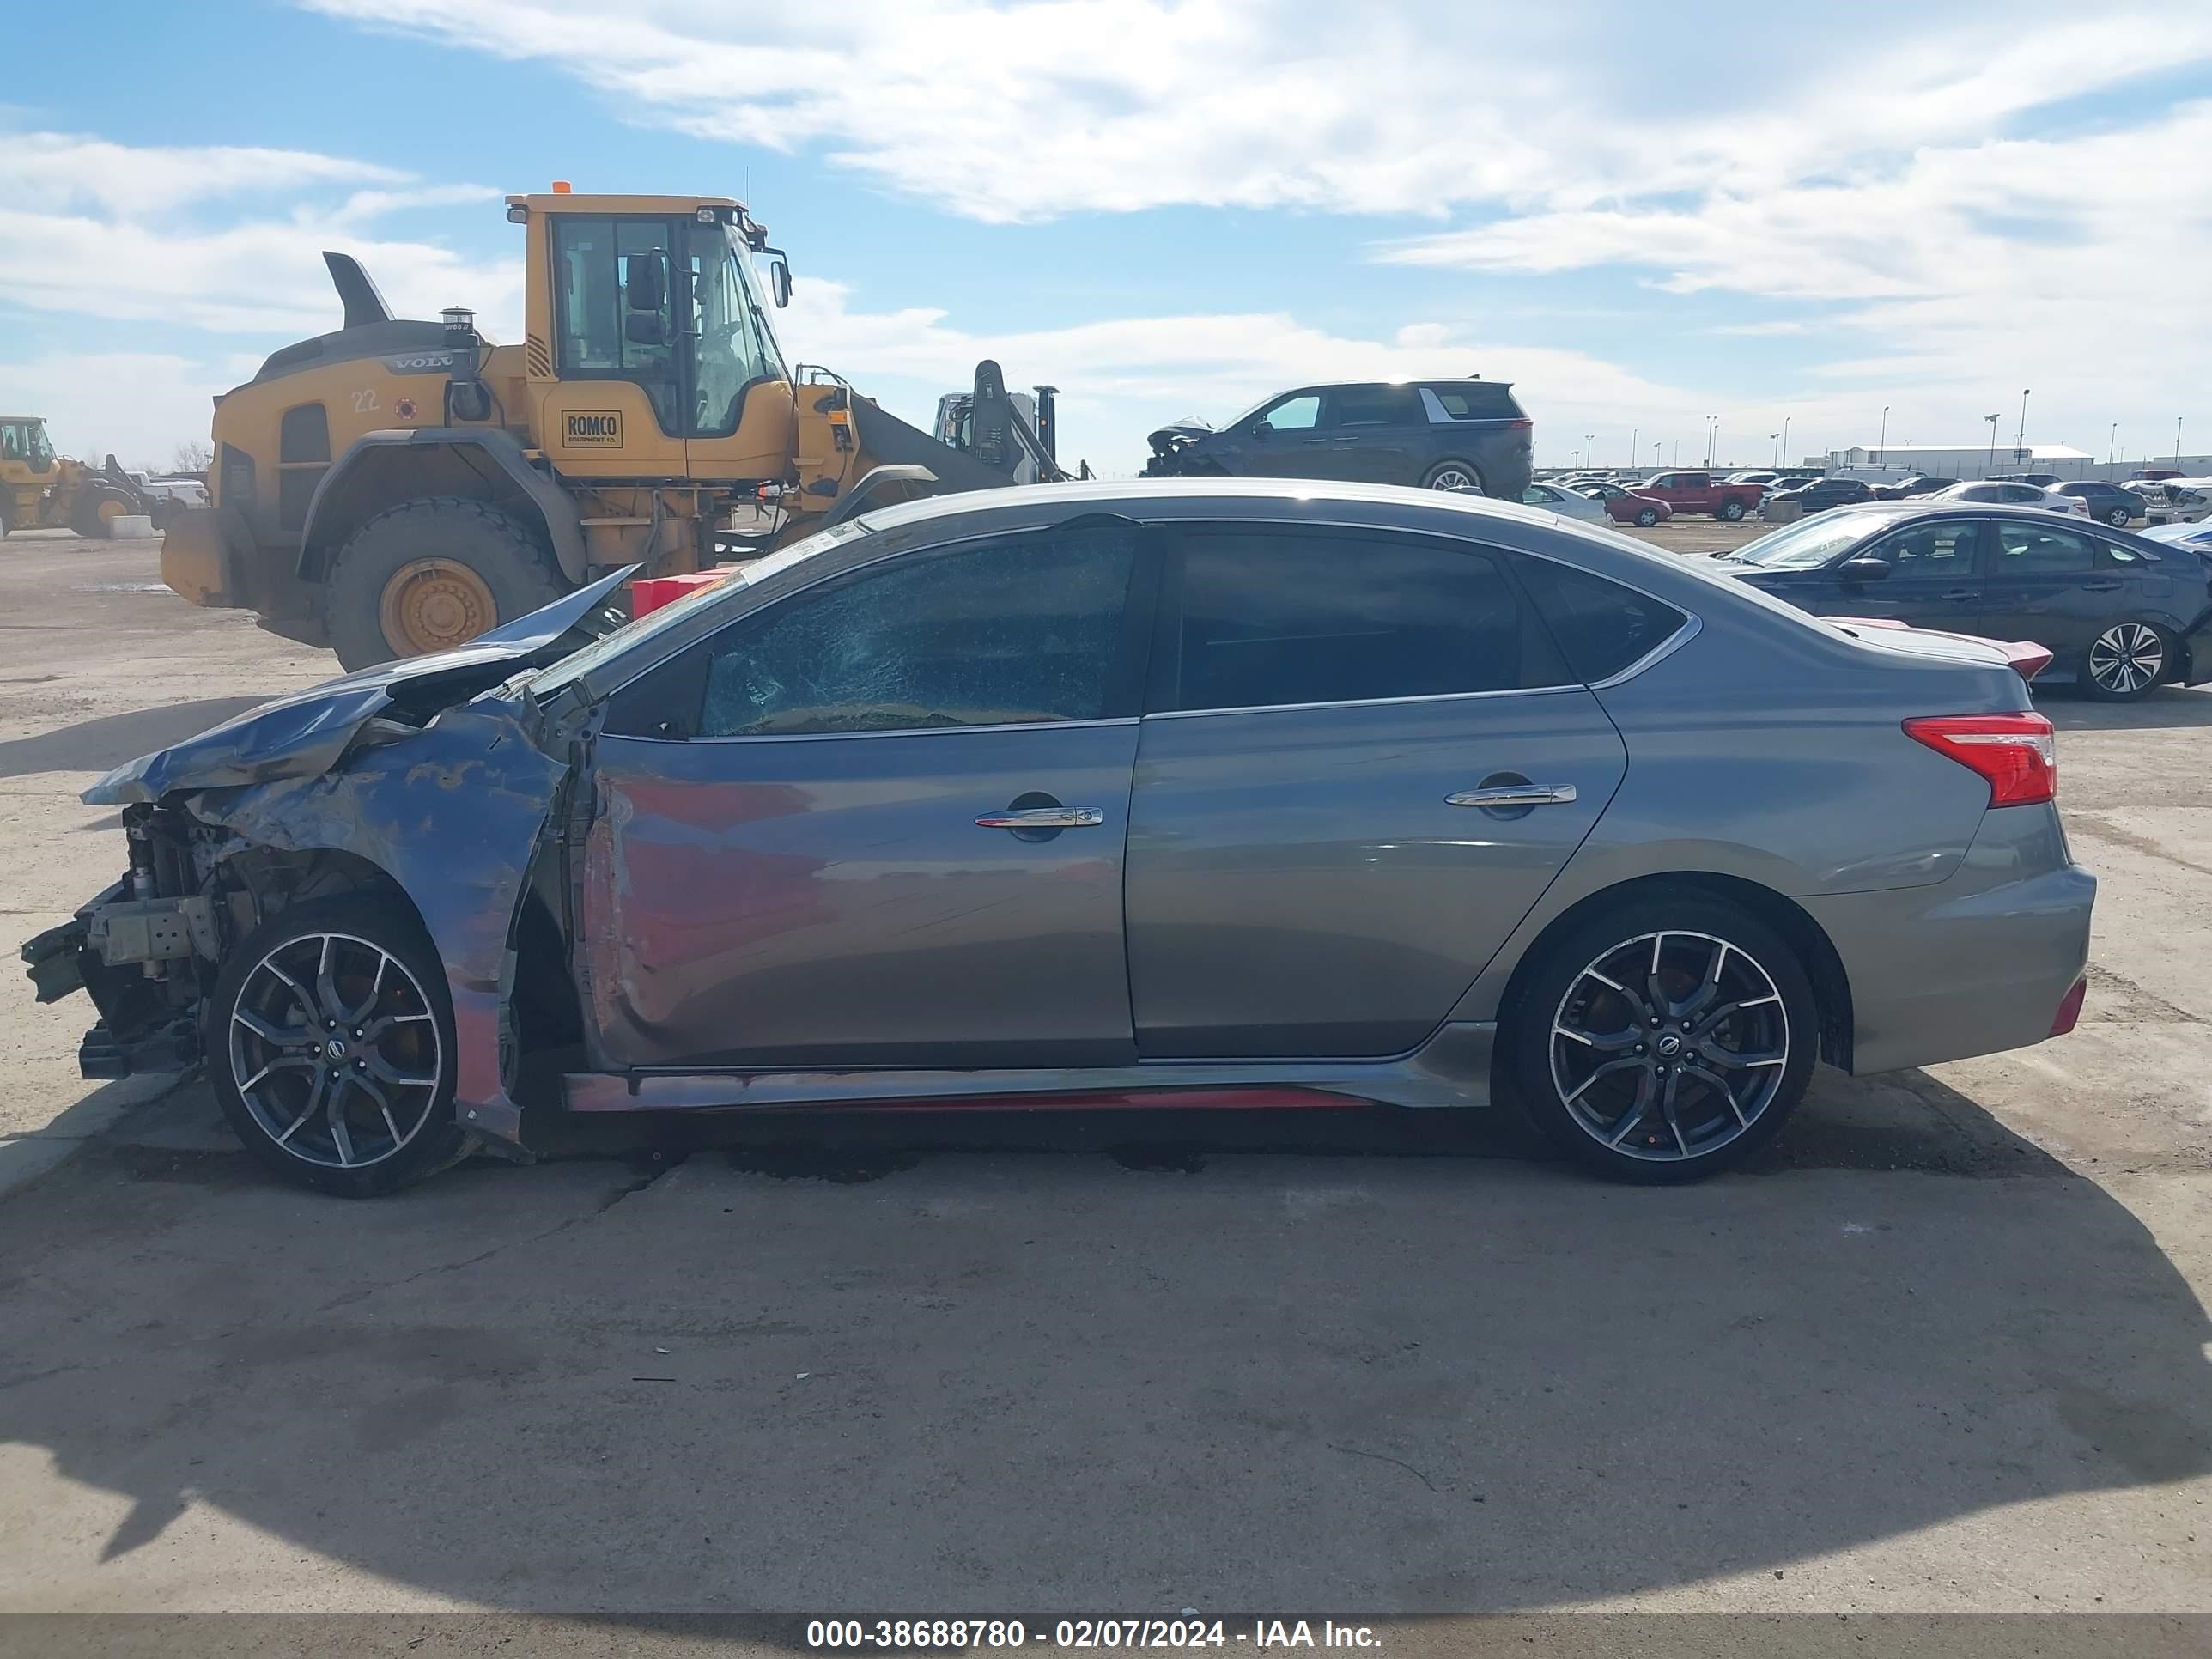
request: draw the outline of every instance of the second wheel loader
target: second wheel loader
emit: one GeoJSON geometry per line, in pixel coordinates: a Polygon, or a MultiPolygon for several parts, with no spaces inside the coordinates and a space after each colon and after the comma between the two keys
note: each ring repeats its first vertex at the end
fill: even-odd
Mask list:
{"type": "Polygon", "coordinates": [[[68,528],[89,539],[105,537],[117,517],[151,513],[151,507],[136,483],[110,454],[103,469],[55,454],[42,417],[0,416],[0,538],[15,530],[68,528]]]}
{"type": "Polygon", "coordinates": [[[740,203],[715,197],[578,195],[556,184],[552,192],[507,198],[507,219],[526,229],[526,327],[520,342],[490,346],[459,307],[433,321],[398,319],[355,259],[325,253],[345,313],[341,329],[275,351],[251,381],[216,398],[210,507],[179,513],[167,529],[162,578],[192,604],[248,608],[273,632],[334,650],[348,670],[458,645],[609,570],[636,562],[655,575],[696,571],[734,544],[765,550],[868,507],[916,495],[1068,477],[1052,452],[1051,388],[1040,388],[1034,419],[1009,396],[996,363],[981,363],[950,443],[899,422],[827,369],[788,367],[769,316],[790,297],[789,263],[740,203]]]}

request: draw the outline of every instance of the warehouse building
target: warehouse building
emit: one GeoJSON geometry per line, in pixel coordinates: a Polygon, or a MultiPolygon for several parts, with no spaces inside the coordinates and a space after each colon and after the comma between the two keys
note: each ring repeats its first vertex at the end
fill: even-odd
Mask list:
{"type": "Polygon", "coordinates": [[[2126,480],[2145,468],[2176,470],[2191,477],[2212,474],[2212,454],[2193,454],[2124,457],[2109,463],[2076,447],[2062,444],[2037,444],[2019,447],[2003,441],[1993,446],[1986,441],[1980,444],[1869,444],[1828,451],[1825,466],[1832,473],[1846,467],[1881,465],[1910,467],[1923,474],[1966,480],[2030,473],[2050,473],[2066,480],[2084,479],[2126,480]]]}

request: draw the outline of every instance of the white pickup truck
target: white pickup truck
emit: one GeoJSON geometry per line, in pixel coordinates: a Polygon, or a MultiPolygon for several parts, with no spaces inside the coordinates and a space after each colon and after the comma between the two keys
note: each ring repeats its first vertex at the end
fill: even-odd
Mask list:
{"type": "Polygon", "coordinates": [[[163,527],[170,517],[181,509],[208,507],[210,503],[204,483],[199,477],[189,475],[157,477],[141,469],[127,469],[128,474],[150,507],[156,528],[163,527]]]}

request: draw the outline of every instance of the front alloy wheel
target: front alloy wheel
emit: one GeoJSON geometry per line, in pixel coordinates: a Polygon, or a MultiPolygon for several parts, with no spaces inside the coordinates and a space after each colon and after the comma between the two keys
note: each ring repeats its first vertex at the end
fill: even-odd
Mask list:
{"type": "Polygon", "coordinates": [[[260,1160],[293,1182],[349,1196],[369,1196],[395,1190],[458,1160],[466,1144],[453,1110],[453,1041],[449,1003],[434,951],[416,927],[398,924],[388,904],[356,896],[308,902],[279,913],[244,942],[226,963],[210,1004],[209,1051],[218,1098],[234,1130],[260,1160]]]}
{"type": "Polygon", "coordinates": [[[2154,626],[2139,622],[2123,622],[2106,628],[2091,645],[2087,659],[2091,695],[2107,701],[2134,701],[2148,695],[2163,679],[2166,665],[2166,650],[2163,636],[2154,626]]]}

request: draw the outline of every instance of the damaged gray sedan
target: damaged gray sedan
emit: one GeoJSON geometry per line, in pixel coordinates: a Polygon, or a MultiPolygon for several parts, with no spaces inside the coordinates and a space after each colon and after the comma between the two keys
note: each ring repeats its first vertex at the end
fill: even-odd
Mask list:
{"type": "Polygon", "coordinates": [[[1510,1095],[1572,1156],[1609,1176],[1680,1181],[1729,1166],[1776,1133],[1819,1061],[1873,1072],[2025,1045],[2069,1029],[2080,1008],[2094,881],[2069,860],[2055,807],[2051,734],[2021,680],[2047,653],[1811,618],[1704,568],[1544,513],[1436,491],[1226,480],[1047,487],[911,503],[834,526],[649,617],[601,632],[613,578],[452,653],[386,665],[278,701],[112,774],[84,799],[122,808],[130,856],[123,878],[23,950],[42,1000],[87,989],[100,1013],[80,1054],[89,1078],[203,1063],[230,1123],[258,1158],[300,1182],[354,1196],[392,1191],[483,1146],[520,1148],[526,1109],[579,1112],[920,1104],[1478,1106],[1510,1095]]]}

